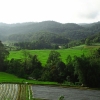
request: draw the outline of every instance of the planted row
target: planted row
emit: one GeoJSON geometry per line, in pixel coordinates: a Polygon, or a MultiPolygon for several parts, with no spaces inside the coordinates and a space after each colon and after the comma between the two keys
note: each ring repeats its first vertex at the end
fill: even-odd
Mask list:
{"type": "Polygon", "coordinates": [[[29,92],[30,86],[26,84],[0,84],[0,100],[29,100],[30,99],[29,95],[30,96],[28,92],[29,92]]]}

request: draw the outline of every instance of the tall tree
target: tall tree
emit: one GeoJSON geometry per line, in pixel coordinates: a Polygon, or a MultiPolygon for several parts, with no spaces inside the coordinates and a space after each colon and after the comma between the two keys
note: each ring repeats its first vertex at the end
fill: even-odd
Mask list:
{"type": "Polygon", "coordinates": [[[80,57],[76,57],[74,58],[75,62],[74,64],[75,68],[75,73],[78,75],[79,81],[80,82],[87,86],[92,87],[100,87],[100,83],[99,85],[100,81],[100,77],[99,79],[100,75],[100,62],[99,64],[100,60],[100,56],[94,55],[95,54],[91,55],[94,57],[89,56],[91,57],[86,57],[83,55],[80,57]]]}
{"type": "Polygon", "coordinates": [[[4,62],[6,58],[9,54],[9,53],[5,48],[1,41],[0,42],[0,71],[5,71],[4,67],[3,69],[4,65],[4,62]]]}
{"type": "Polygon", "coordinates": [[[38,79],[41,77],[41,74],[42,74],[42,65],[41,62],[38,60],[37,55],[32,56],[30,63],[33,65],[28,69],[28,71],[30,73],[30,76],[32,76],[33,78],[38,79]],[[31,73],[30,72],[31,72],[31,73]]]}
{"type": "Polygon", "coordinates": [[[47,62],[47,64],[52,65],[58,64],[56,63],[59,62],[61,60],[60,57],[61,56],[59,52],[53,50],[53,51],[50,52],[47,62]]]}
{"type": "Polygon", "coordinates": [[[35,79],[37,79],[41,77],[42,66],[40,61],[38,60],[37,55],[31,55],[27,50],[23,50],[22,52],[23,54],[23,58],[24,56],[23,61],[24,63],[23,64],[25,72],[27,76],[27,78],[30,76],[34,78],[35,79]]]}
{"type": "MultiPolygon", "coordinates": [[[[59,72],[58,71],[59,67],[60,69],[60,62],[59,64],[57,63],[61,61],[60,57],[60,53],[56,51],[55,52],[54,50],[50,52],[47,62],[47,66],[49,71],[48,74],[50,77],[49,76],[49,81],[57,81],[59,72]]],[[[47,75],[47,70],[46,73],[47,75]]]]}
{"type": "Polygon", "coordinates": [[[66,76],[67,81],[74,82],[78,81],[78,79],[77,75],[74,74],[75,68],[74,67],[74,63],[73,65],[74,61],[70,55],[69,54],[66,60],[66,70],[67,78],[66,76]]]}
{"type": "Polygon", "coordinates": [[[85,41],[86,46],[87,45],[91,45],[90,39],[88,37],[85,41]]]}

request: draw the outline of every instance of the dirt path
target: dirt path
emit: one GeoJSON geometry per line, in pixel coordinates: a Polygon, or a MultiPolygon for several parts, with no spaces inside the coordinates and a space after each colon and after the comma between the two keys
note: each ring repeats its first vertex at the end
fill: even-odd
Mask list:
{"type": "Polygon", "coordinates": [[[33,87],[32,85],[33,95],[35,98],[42,98],[50,100],[59,100],[57,99],[61,96],[64,96],[64,100],[100,100],[100,91],[96,90],[88,90],[76,89],[68,88],[56,87],[44,86],[40,86],[34,85],[33,87]]]}

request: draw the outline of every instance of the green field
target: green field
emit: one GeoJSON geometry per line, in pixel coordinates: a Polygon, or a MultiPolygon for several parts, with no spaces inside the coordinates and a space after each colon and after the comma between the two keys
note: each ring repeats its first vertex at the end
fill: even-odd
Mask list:
{"type": "MultiPolygon", "coordinates": [[[[58,51],[61,55],[61,57],[62,61],[66,62],[66,59],[68,55],[71,55],[72,57],[76,55],[77,56],[79,56],[83,54],[87,55],[89,51],[90,50],[77,48],[72,48],[70,49],[60,49],[55,51],[58,51]]],[[[39,60],[40,60],[43,65],[45,65],[48,58],[49,54],[51,50],[27,50],[29,53],[33,55],[37,55],[39,60]]],[[[13,58],[16,59],[23,59],[23,57],[22,50],[18,51],[10,51],[9,57],[8,58],[9,60],[13,58]]]]}
{"type": "Polygon", "coordinates": [[[3,83],[19,83],[17,84],[22,83],[22,84],[28,82],[29,84],[42,85],[57,85],[57,82],[46,82],[34,80],[28,80],[20,78],[19,78],[16,76],[15,75],[2,72],[0,72],[0,82],[3,83]]]}
{"type": "Polygon", "coordinates": [[[0,72],[0,82],[2,82],[7,83],[5,82],[12,83],[20,83],[25,79],[18,78],[18,77],[11,74],[6,73],[2,72],[0,72]]]}

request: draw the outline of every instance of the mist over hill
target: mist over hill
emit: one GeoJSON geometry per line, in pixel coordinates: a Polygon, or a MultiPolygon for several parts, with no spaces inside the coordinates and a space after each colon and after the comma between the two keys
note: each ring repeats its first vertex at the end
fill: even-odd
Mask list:
{"type": "Polygon", "coordinates": [[[100,22],[88,24],[82,24],[68,23],[64,24],[53,21],[44,21],[42,22],[30,22],[24,23],[10,24],[0,23],[0,40],[5,41],[14,41],[18,42],[27,41],[33,41],[41,38],[42,37],[43,37],[48,39],[49,37],[55,39],[52,37],[60,37],[58,38],[62,37],[62,39],[64,38],[74,40],[78,40],[86,38],[89,36],[93,35],[100,32],[100,22]]]}

